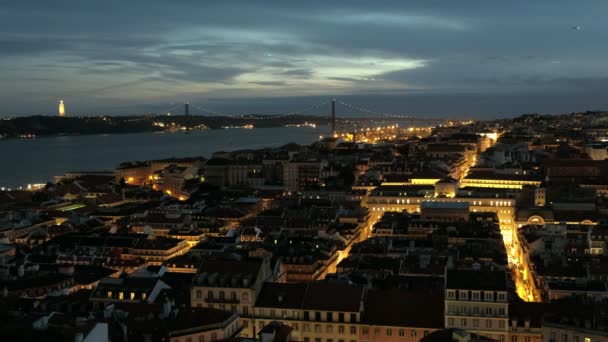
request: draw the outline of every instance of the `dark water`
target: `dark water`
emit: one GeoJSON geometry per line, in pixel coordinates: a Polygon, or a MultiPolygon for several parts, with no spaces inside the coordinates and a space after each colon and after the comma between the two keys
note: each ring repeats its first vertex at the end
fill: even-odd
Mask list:
{"type": "Polygon", "coordinates": [[[196,131],[189,134],[179,133],[148,133],[109,135],[69,136],[30,139],[0,140],[0,187],[17,187],[32,183],[43,183],[69,171],[102,170],[112,170],[120,163],[125,161],[159,159],[173,157],[208,156],[215,151],[270,147],[275,147],[291,142],[302,144],[309,144],[328,132],[328,127],[292,127],[196,131]]]}

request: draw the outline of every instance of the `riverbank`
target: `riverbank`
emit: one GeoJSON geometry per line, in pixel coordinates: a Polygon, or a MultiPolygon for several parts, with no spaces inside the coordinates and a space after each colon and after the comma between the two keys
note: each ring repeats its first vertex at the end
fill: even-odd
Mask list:
{"type": "Polygon", "coordinates": [[[0,137],[5,140],[10,139],[29,139],[41,137],[94,135],[103,134],[123,134],[153,132],[198,131],[212,129],[221,129],[227,127],[272,128],[309,124],[318,125],[325,125],[329,122],[328,118],[316,116],[293,115],[285,116],[270,116],[248,115],[236,117],[217,117],[173,115],[149,115],[145,116],[81,116],[67,117],[45,116],[33,116],[0,119],[0,137]]]}
{"type": "Polygon", "coordinates": [[[0,170],[0,186],[15,188],[21,186],[25,187],[29,184],[45,183],[56,175],[60,175],[70,171],[112,170],[119,164],[126,161],[160,159],[175,157],[208,156],[215,152],[251,148],[275,147],[292,142],[300,144],[309,144],[317,140],[320,135],[326,135],[330,129],[327,125],[313,127],[286,127],[243,129],[218,129],[203,131],[194,131],[189,134],[162,132],[155,132],[44,137],[33,139],[8,139],[0,143],[0,153],[3,157],[3,166],[0,170]]]}

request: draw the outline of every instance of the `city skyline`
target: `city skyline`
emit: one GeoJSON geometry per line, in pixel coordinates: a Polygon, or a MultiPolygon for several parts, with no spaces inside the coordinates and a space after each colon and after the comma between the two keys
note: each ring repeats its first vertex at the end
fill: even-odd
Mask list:
{"type": "Polygon", "coordinates": [[[69,1],[37,3],[13,3],[1,10],[0,28],[5,32],[0,60],[3,70],[0,115],[54,114],[60,98],[70,104],[70,113],[136,114],[166,108],[168,104],[188,100],[224,112],[252,112],[281,113],[331,96],[354,99],[380,112],[487,118],[516,115],[527,112],[556,113],[607,108],[603,93],[608,77],[597,70],[606,70],[605,47],[597,43],[603,40],[606,30],[601,17],[608,5],[597,0],[583,5],[559,0],[551,6],[520,1],[491,6],[475,1],[457,5],[440,2],[417,4],[353,2],[291,4],[249,3],[208,5],[190,2],[169,5],[158,2],[131,2],[112,8],[111,3],[91,4],[69,1]]]}
{"type": "MultiPolygon", "coordinates": [[[[112,341],[420,342],[447,341],[522,342],[558,341],[600,342],[608,339],[608,225],[606,220],[608,191],[608,113],[575,113],[561,116],[528,115],[496,121],[466,121],[418,127],[382,124],[374,119],[364,131],[338,130],[330,137],[301,136],[303,144],[294,141],[299,132],[315,133],[314,127],[282,127],[272,131],[244,126],[182,134],[177,133],[68,136],[44,139],[5,139],[6,150],[34,161],[30,167],[14,157],[20,174],[32,170],[39,176],[66,158],[76,161],[77,170],[54,172],[52,179],[17,189],[0,187],[0,283],[3,320],[0,333],[7,340],[35,340],[37,336],[59,340],[112,341]],[[166,158],[161,155],[171,140],[179,146],[179,155],[166,158]],[[121,160],[105,171],[93,166],[95,160],[121,160]],[[58,146],[58,150],[44,150],[40,144],[58,146]],[[134,153],[129,157],[117,155],[124,150],[134,153]],[[18,146],[28,146],[30,152],[19,152],[18,146]],[[220,148],[208,155],[203,148],[220,148]]],[[[117,118],[98,117],[93,120],[121,121],[117,118]]],[[[50,120],[68,125],[71,120],[50,120]]]]}
{"type": "Polygon", "coordinates": [[[276,1],[116,1],[36,0],[16,2],[0,7],[0,154],[3,158],[0,185],[0,330],[1,341],[165,342],[608,342],[608,96],[606,1],[411,1],[394,0],[276,1]]]}

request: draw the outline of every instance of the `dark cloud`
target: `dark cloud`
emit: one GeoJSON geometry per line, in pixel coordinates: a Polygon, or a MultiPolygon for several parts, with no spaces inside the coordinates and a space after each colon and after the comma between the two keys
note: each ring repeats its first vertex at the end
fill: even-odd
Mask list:
{"type": "Polygon", "coordinates": [[[251,84],[255,84],[265,86],[284,86],[288,85],[288,83],[283,81],[259,81],[257,82],[250,82],[251,84]]]}
{"type": "Polygon", "coordinates": [[[360,82],[364,81],[364,80],[356,78],[348,77],[329,77],[326,79],[331,80],[341,81],[350,82],[360,82]]]}
{"type": "MultiPolygon", "coordinates": [[[[285,98],[297,103],[293,96],[335,93],[341,96],[370,94],[378,98],[385,94],[407,94],[409,102],[414,96],[443,94],[454,101],[452,94],[489,94],[534,93],[545,101],[551,95],[588,90],[590,104],[603,105],[603,97],[590,96],[607,85],[608,69],[606,38],[607,26],[601,14],[608,12],[608,2],[597,0],[585,2],[585,6],[566,0],[553,1],[551,6],[538,2],[520,0],[492,4],[479,0],[463,2],[431,1],[418,2],[353,0],[349,1],[264,2],[240,1],[223,2],[143,0],[119,1],[35,0],[10,2],[0,9],[0,56],[2,105],[0,113],[26,114],[46,110],[49,99],[74,97],[73,110],[104,111],[108,108],[127,108],[128,104],[200,96],[222,102],[260,97],[285,98]],[[29,98],[32,108],[23,108],[23,97],[29,98]],[[571,26],[583,26],[585,30],[572,30],[571,26]]],[[[505,103],[498,101],[495,112],[502,110],[505,103]]]]}
{"type": "Polygon", "coordinates": [[[293,76],[295,76],[301,78],[308,78],[312,76],[312,70],[302,69],[295,68],[297,69],[291,69],[279,72],[280,75],[293,76]]]}
{"type": "Polygon", "coordinates": [[[170,67],[175,68],[175,70],[162,72],[162,76],[175,80],[181,80],[195,82],[217,82],[221,83],[226,82],[238,75],[242,73],[242,69],[231,67],[220,68],[218,67],[211,67],[203,65],[199,65],[190,63],[176,63],[167,65],[170,67]]]}

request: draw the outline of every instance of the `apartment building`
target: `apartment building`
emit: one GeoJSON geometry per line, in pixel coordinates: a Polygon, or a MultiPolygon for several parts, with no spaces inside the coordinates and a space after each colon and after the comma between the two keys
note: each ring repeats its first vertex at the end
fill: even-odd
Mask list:
{"type": "Polygon", "coordinates": [[[307,342],[354,342],[359,341],[360,327],[363,309],[364,288],[346,284],[323,282],[313,283],[265,283],[256,302],[254,316],[252,320],[256,330],[260,330],[271,321],[278,321],[287,324],[293,328],[292,334],[293,340],[307,342]]]}
{"type": "Polygon", "coordinates": [[[507,274],[503,271],[449,270],[446,275],[445,298],[445,328],[456,328],[471,331],[483,335],[501,342],[507,341],[509,330],[509,318],[507,292],[507,274]]]}
{"type": "Polygon", "coordinates": [[[253,307],[265,281],[272,281],[272,271],[269,260],[265,258],[251,258],[239,260],[212,259],[204,260],[194,278],[191,290],[191,307],[208,307],[236,312],[241,316],[242,328],[241,337],[254,337],[256,333],[253,326],[253,307]]]}

